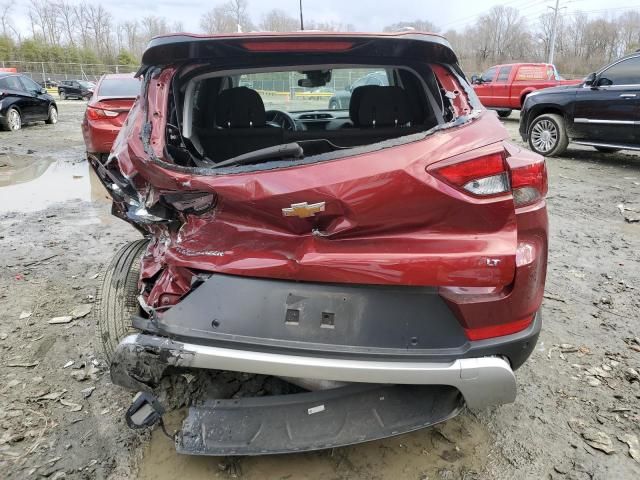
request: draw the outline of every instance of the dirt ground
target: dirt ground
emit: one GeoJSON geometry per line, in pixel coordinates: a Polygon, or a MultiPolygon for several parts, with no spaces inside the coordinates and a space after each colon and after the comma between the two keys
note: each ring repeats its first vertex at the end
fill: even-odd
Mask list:
{"type": "MultiPolygon", "coordinates": [[[[514,478],[593,479],[636,479],[640,477],[640,241],[640,158],[628,152],[606,155],[589,148],[571,148],[565,158],[549,159],[550,189],[548,200],[551,228],[549,271],[543,312],[544,324],[540,340],[530,360],[517,373],[519,392],[516,403],[483,411],[468,411],[438,427],[367,444],[308,454],[233,459],[177,456],[170,440],[157,430],[151,434],[129,431],[122,416],[133,394],[111,384],[94,339],[92,308],[101,269],[121,244],[139,237],[132,227],[109,216],[110,205],[83,158],[83,144],[79,125],[85,102],[60,101],[60,123],[54,126],[34,125],[16,133],[0,132],[0,478],[30,478],[71,479],[136,478],[160,480],[177,478],[316,479],[510,479],[514,478]]],[[[516,115],[504,122],[518,144],[516,115]]],[[[171,414],[169,428],[177,426],[182,410],[171,414]]]]}

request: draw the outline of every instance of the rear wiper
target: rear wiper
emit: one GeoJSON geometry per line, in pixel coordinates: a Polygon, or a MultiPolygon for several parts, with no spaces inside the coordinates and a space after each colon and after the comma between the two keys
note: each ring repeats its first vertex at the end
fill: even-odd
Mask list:
{"type": "Polygon", "coordinates": [[[304,149],[297,143],[290,143],[269,147],[257,150],[231,158],[216,164],[213,168],[215,169],[232,165],[240,165],[258,163],[268,160],[280,158],[288,158],[292,157],[296,159],[302,158],[304,155],[304,149]]]}

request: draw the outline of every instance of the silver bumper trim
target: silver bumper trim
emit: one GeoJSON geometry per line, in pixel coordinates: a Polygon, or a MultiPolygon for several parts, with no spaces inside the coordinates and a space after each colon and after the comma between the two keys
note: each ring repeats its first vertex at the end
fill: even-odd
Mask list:
{"type": "Polygon", "coordinates": [[[456,387],[462,394],[469,408],[481,408],[492,405],[514,402],[517,388],[514,374],[507,361],[498,357],[465,358],[443,363],[437,362],[358,360],[315,357],[244,350],[183,343],[157,336],[145,334],[134,334],[124,338],[118,346],[115,356],[121,364],[136,364],[136,357],[143,352],[154,351],[154,357],[170,366],[234,371],[287,377],[310,378],[336,381],[384,384],[445,385],[456,387]]]}

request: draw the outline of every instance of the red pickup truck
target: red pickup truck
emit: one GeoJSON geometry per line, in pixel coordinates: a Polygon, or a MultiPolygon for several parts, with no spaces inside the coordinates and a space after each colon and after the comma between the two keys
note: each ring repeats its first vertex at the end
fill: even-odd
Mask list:
{"type": "Polygon", "coordinates": [[[562,85],[577,85],[582,80],[565,80],[558,73],[554,65],[545,63],[515,63],[492,66],[479,76],[472,76],[471,80],[475,91],[484,106],[497,111],[500,117],[508,117],[513,109],[519,110],[523,104],[526,96],[535,90],[562,85]]]}

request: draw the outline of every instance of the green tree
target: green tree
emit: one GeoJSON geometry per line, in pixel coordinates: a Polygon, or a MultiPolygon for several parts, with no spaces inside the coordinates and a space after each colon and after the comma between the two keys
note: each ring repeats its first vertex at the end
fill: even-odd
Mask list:
{"type": "Polygon", "coordinates": [[[12,40],[7,36],[0,35],[0,61],[5,60],[12,60],[15,47],[12,40]]]}
{"type": "Polygon", "coordinates": [[[120,65],[135,65],[139,63],[138,61],[129,51],[125,50],[121,50],[118,55],[117,58],[117,63],[120,65]]]}

